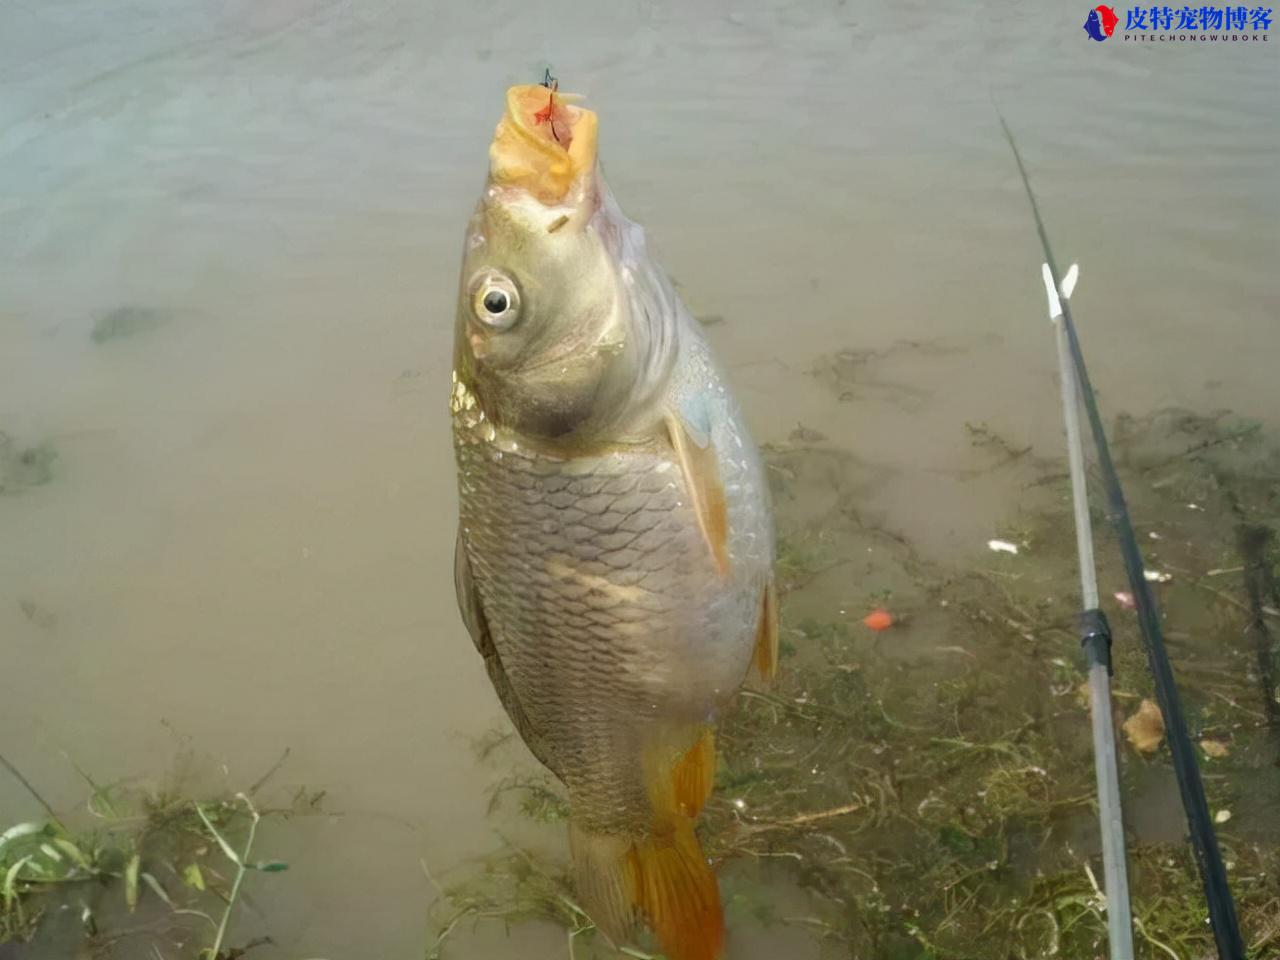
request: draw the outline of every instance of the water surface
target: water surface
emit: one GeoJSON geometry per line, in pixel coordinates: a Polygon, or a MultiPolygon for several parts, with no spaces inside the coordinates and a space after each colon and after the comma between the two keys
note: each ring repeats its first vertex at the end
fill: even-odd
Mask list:
{"type": "MultiPolygon", "coordinates": [[[[468,743],[502,718],[454,606],[451,566],[456,509],[446,406],[458,249],[506,86],[539,78],[546,63],[600,113],[602,160],[621,205],[640,222],[695,313],[726,318],[708,329],[759,440],[781,441],[801,422],[881,470],[862,507],[938,561],[971,555],[1017,507],[1017,478],[988,473],[963,424],[980,421],[1040,457],[1060,454],[1058,397],[1033,230],[992,105],[997,99],[1019,135],[1061,259],[1082,264],[1076,306],[1096,381],[1110,411],[1228,407],[1266,418],[1277,409],[1280,113],[1276,45],[1162,45],[1088,41],[1082,8],[1054,3],[763,3],[743,5],[371,2],[47,2],[0,10],[0,431],[58,452],[51,482],[0,498],[0,723],[7,752],[59,807],[78,803],[84,788],[63,753],[103,778],[162,772],[184,739],[233,785],[253,780],[289,746],[281,785],[325,788],[336,818],[307,820],[278,835],[274,852],[295,865],[289,883],[257,891],[283,957],[420,956],[429,888],[418,860],[445,866],[494,847],[484,790],[497,774],[477,764],[468,743]],[[840,350],[858,351],[852,387],[812,373],[840,350]],[[34,622],[24,599],[55,617],[34,622]]],[[[5,820],[39,813],[16,785],[0,779],[5,820]]],[[[489,934],[467,956],[526,957],[519,942],[489,934]]]]}

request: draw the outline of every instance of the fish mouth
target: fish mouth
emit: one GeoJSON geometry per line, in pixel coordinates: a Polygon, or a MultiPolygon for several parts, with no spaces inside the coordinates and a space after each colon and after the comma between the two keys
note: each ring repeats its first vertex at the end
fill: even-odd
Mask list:
{"type": "Polygon", "coordinates": [[[579,97],[541,85],[521,85],[509,88],[506,95],[506,111],[497,126],[490,150],[490,179],[496,185],[523,188],[546,205],[564,203],[574,186],[583,182],[595,165],[597,118],[593,111],[573,104],[579,97]]]}

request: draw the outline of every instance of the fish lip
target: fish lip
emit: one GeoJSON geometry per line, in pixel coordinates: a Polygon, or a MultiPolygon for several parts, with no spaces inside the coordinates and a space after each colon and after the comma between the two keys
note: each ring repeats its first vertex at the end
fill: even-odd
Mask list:
{"type": "Polygon", "coordinates": [[[575,185],[595,167],[597,117],[593,111],[572,104],[576,97],[537,84],[510,87],[506,95],[506,109],[496,128],[489,150],[491,183],[520,186],[546,204],[563,202],[575,185]],[[556,125],[567,134],[562,140],[556,125]]]}

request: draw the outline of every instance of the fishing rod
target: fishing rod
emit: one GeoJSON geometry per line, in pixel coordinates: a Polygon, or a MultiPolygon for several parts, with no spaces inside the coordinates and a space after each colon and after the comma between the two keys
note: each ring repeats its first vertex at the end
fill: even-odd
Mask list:
{"type": "Polygon", "coordinates": [[[1111,634],[1107,619],[1098,605],[1098,590],[1078,402],[1078,384],[1063,318],[1062,300],[1069,298],[1079,271],[1073,264],[1059,289],[1047,264],[1043,267],[1050,317],[1055,326],[1063,415],[1066,431],[1081,590],[1080,637],[1087,663],[1100,830],[1102,846],[1110,960],[1131,960],[1134,955],[1126,850],[1111,695],[1111,634]]]}
{"type": "Polygon", "coordinates": [[[1045,257],[1044,269],[1053,293],[1062,292],[1060,330],[1070,354],[1074,371],[1072,393],[1078,384],[1093,438],[1108,505],[1108,517],[1117,533],[1158,702],[1165,722],[1167,741],[1208,906],[1210,922],[1220,960],[1244,960],[1245,955],[1234,904],[1210,815],[1198,764],[1186,726],[1153,595],[1144,574],[1143,560],[1111,453],[1069,306],[1069,291],[1060,280],[1045,226],[1023,161],[1005,118],[996,111],[1010,146],[1029,201],[1045,257]]]}

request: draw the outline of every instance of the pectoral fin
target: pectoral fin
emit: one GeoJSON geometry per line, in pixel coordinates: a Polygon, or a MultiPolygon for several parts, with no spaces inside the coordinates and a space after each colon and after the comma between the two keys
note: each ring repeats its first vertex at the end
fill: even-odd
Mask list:
{"type": "Polygon", "coordinates": [[[701,445],[695,440],[696,434],[678,414],[669,414],[666,419],[668,433],[682,471],[686,490],[696,514],[699,528],[721,575],[729,574],[730,565],[727,546],[728,534],[728,517],[724,490],[721,482],[715,450],[708,437],[701,445]]]}

